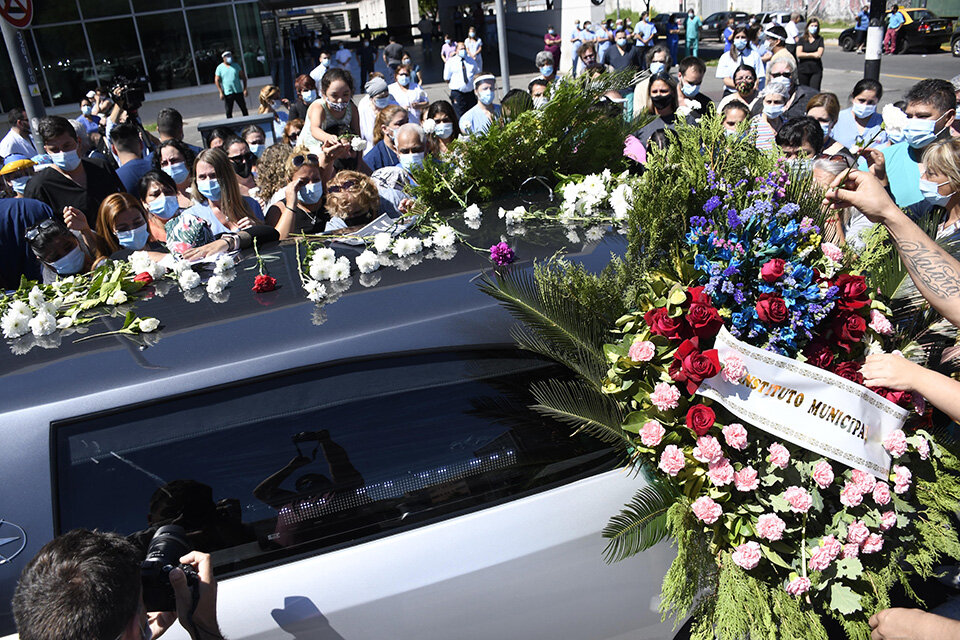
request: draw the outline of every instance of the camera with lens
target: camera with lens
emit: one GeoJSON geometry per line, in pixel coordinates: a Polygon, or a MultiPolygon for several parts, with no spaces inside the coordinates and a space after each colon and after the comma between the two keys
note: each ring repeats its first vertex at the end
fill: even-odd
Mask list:
{"type": "Polygon", "coordinates": [[[138,110],[142,105],[145,99],[144,84],[138,81],[130,81],[124,77],[120,76],[115,79],[114,86],[111,91],[115,101],[122,110],[130,112],[138,110]]]}
{"type": "Polygon", "coordinates": [[[176,603],[174,591],[169,579],[169,572],[178,567],[183,571],[195,603],[199,593],[199,577],[193,567],[179,563],[179,559],[191,551],[186,538],[185,530],[180,525],[166,525],[159,527],[148,545],[146,556],[141,565],[141,578],[143,598],[146,612],[176,611],[176,603]]]}

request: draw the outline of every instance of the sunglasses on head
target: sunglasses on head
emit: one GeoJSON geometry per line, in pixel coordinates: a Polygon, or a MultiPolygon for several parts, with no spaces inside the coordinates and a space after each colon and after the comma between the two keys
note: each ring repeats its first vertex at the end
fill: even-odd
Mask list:
{"type": "Polygon", "coordinates": [[[317,155],[310,153],[312,154],[299,154],[292,157],[292,163],[295,168],[301,168],[305,163],[315,164],[319,164],[319,160],[317,155]]]}
{"type": "Polygon", "coordinates": [[[34,226],[27,229],[24,236],[27,241],[31,241],[39,235],[42,230],[53,227],[59,227],[56,221],[52,219],[46,219],[34,226]]]}
{"type": "Polygon", "coordinates": [[[351,190],[358,183],[354,180],[345,180],[342,184],[329,186],[327,190],[329,194],[330,193],[339,193],[339,192],[351,190]]]}

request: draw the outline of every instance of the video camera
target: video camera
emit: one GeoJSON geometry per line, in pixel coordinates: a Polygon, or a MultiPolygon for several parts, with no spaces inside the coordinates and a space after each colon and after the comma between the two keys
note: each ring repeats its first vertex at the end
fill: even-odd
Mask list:
{"type": "Polygon", "coordinates": [[[145,85],[142,81],[131,81],[122,76],[117,76],[115,80],[111,93],[115,100],[122,110],[129,112],[138,110],[142,105],[145,99],[145,95],[144,91],[145,85]]]}
{"type": "Polygon", "coordinates": [[[187,554],[190,550],[183,527],[176,525],[166,525],[158,528],[147,549],[146,557],[141,564],[141,577],[143,600],[146,612],[176,611],[175,594],[169,580],[169,572],[175,568],[180,568],[184,573],[191,591],[194,604],[198,601],[199,593],[199,576],[191,566],[179,563],[179,558],[187,554]]]}

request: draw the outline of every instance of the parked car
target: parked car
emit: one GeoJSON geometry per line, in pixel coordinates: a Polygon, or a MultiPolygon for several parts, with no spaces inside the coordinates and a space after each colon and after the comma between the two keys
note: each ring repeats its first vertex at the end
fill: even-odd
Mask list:
{"type": "MultiPolygon", "coordinates": [[[[900,10],[905,16],[905,23],[901,26],[897,39],[897,53],[904,53],[911,50],[936,51],[945,43],[952,42],[951,32],[954,26],[950,19],[940,18],[930,11],[922,8],[905,8],[900,10]]],[[[852,51],[856,45],[856,35],[852,27],[842,31],[837,41],[844,51],[852,51]]],[[[887,12],[888,17],[892,12],[887,12]]]]}
{"type": "Polygon", "coordinates": [[[773,26],[774,24],[783,26],[791,20],[791,12],[770,12],[763,14],[758,14],[758,22],[762,27],[773,26]]]}
{"type": "Polygon", "coordinates": [[[652,21],[656,28],[658,38],[665,38],[668,34],[668,24],[675,24],[678,19],[681,20],[679,37],[683,38],[685,35],[685,23],[686,13],[676,12],[671,13],[660,13],[655,16],[652,21]]]}
{"type": "MultiPolygon", "coordinates": [[[[52,537],[77,527],[120,532],[144,545],[157,526],[174,521],[186,527],[191,546],[211,553],[219,583],[219,619],[225,636],[234,639],[336,638],[545,639],[674,638],[657,609],[660,585],[673,554],[665,543],[620,564],[605,565],[601,529],[642,484],[643,478],[622,472],[616,451],[530,409],[529,383],[562,374],[562,368],[515,348],[511,315],[476,286],[477,273],[490,267],[489,259],[465,249],[402,271],[391,267],[366,275],[322,309],[307,301],[299,285],[299,252],[291,245],[259,251],[281,287],[270,293],[251,293],[257,263],[249,256],[238,264],[237,278],[215,303],[208,296],[192,303],[171,281],[161,297],[133,302],[135,313],[160,318],[161,330],[134,340],[116,335],[80,342],[54,335],[22,354],[0,353],[0,433],[7,444],[0,452],[4,488],[0,524],[0,635],[15,634],[10,602],[18,576],[31,557],[52,537]]],[[[523,269],[570,244],[559,229],[553,236],[536,231],[536,239],[512,241],[523,269]]],[[[596,271],[626,249],[624,237],[613,234],[567,257],[596,271]]],[[[479,247],[498,241],[503,227],[481,229],[467,238],[479,247]]],[[[95,320],[88,335],[121,327],[122,316],[95,320]]],[[[168,633],[177,640],[188,638],[178,626],[168,633]]],[[[356,249],[339,245],[338,255],[356,255],[356,249]]]]}
{"type": "Polygon", "coordinates": [[[735,26],[746,26],[749,21],[749,14],[738,11],[725,11],[711,14],[703,22],[701,30],[701,37],[705,39],[709,37],[716,37],[718,41],[723,42],[722,34],[730,18],[734,19],[735,26]]]}
{"type": "Polygon", "coordinates": [[[959,23],[951,38],[951,52],[954,57],[960,57],[960,25],[959,23]]]}

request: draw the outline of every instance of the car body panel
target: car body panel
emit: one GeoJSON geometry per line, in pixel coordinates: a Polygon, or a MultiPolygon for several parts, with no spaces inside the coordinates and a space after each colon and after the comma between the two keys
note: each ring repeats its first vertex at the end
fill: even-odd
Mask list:
{"type": "Polygon", "coordinates": [[[712,14],[705,19],[701,31],[701,37],[715,37],[722,42],[722,32],[726,27],[729,18],[734,18],[735,27],[746,26],[749,20],[749,14],[741,11],[724,11],[712,14]]]}
{"type": "MultiPolygon", "coordinates": [[[[952,41],[951,31],[953,26],[952,20],[938,17],[927,9],[917,8],[906,8],[900,10],[905,16],[905,22],[900,28],[897,39],[897,53],[903,53],[913,49],[938,49],[944,44],[952,41]]],[[[838,38],[838,44],[848,51],[852,50],[852,45],[856,40],[855,29],[851,27],[841,32],[838,38]]],[[[885,15],[889,16],[890,12],[885,15]]]]}

